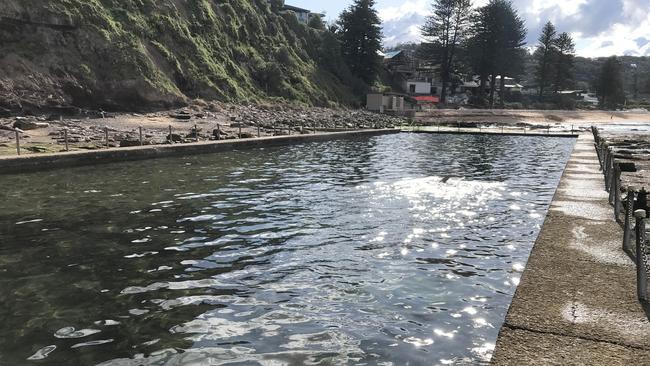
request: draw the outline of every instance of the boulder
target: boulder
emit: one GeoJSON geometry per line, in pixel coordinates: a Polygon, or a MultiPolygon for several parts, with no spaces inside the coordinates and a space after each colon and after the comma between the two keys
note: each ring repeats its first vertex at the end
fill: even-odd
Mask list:
{"type": "Polygon", "coordinates": [[[140,141],[138,140],[126,139],[122,139],[124,140],[120,140],[119,145],[121,147],[127,147],[140,146],[140,141]]]}
{"type": "Polygon", "coordinates": [[[166,138],[167,141],[176,142],[182,142],[182,136],[181,136],[178,134],[173,133],[170,135],[168,134],[166,138]]]}
{"type": "Polygon", "coordinates": [[[16,128],[23,130],[32,130],[42,128],[47,128],[49,127],[49,123],[33,121],[34,120],[21,119],[19,119],[14,122],[13,127],[16,128]]]}

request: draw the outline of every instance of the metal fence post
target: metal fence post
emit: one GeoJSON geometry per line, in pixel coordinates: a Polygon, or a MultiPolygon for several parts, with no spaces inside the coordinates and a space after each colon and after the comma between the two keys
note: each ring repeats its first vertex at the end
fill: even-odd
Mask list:
{"type": "Polygon", "coordinates": [[[632,232],[632,227],[634,223],[634,212],[635,192],[630,188],[628,188],[627,199],[625,210],[624,235],[623,240],[623,249],[626,253],[630,251],[630,243],[632,232]]]}
{"type": "Polygon", "coordinates": [[[109,135],[108,128],[106,125],[104,129],[105,131],[105,136],[106,144],[106,148],[110,148],[109,143],[109,135]]]}
{"type": "Polygon", "coordinates": [[[143,131],[141,126],[139,126],[139,140],[140,146],[143,146],[143,131]]]}
{"type": "Polygon", "coordinates": [[[242,124],[240,121],[238,129],[238,138],[241,139],[242,137],[242,124]]]}
{"type": "Polygon", "coordinates": [[[636,254],[637,286],[637,294],[640,301],[647,301],[647,279],[645,247],[646,243],[645,227],[646,223],[646,210],[635,210],[636,224],[636,254]]]}
{"type": "Polygon", "coordinates": [[[13,130],[15,131],[16,143],[17,155],[21,155],[20,138],[20,133],[18,129],[13,130]]]}

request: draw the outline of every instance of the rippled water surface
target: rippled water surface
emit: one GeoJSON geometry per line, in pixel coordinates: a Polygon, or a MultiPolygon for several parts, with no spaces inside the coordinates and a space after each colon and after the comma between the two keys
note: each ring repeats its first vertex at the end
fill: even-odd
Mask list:
{"type": "Polygon", "coordinates": [[[401,134],[180,158],[88,167],[17,176],[0,176],[2,207],[0,215],[0,364],[213,365],[339,365],[343,364],[388,365],[475,364],[487,361],[574,140],[551,138],[401,134]]]}

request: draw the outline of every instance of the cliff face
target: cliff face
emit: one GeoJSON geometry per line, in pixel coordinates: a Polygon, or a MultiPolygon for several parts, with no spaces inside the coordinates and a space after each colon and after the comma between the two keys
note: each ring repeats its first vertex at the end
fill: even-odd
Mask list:
{"type": "Polygon", "coordinates": [[[327,105],[343,103],[352,99],[349,90],[338,77],[320,67],[318,59],[327,57],[322,32],[298,23],[292,14],[279,15],[272,12],[266,0],[3,0],[0,4],[0,108],[23,111],[73,105],[79,107],[112,110],[142,110],[173,107],[184,104],[190,98],[217,99],[232,102],[251,102],[277,97],[313,105],[327,105]]]}

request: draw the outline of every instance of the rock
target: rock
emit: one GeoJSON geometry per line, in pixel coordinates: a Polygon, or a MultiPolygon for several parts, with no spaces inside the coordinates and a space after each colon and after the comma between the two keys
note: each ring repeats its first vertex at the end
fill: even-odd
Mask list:
{"type": "Polygon", "coordinates": [[[49,150],[45,147],[39,146],[30,146],[25,149],[31,152],[38,153],[48,152],[47,151],[49,150]]]}
{"type": "Polygon", "coordinates": [[[221,138],[225,138],[223,137],[228,136],[228,133],[224,132],[226,131],[214,129],[213,131],[213,135],[215,138],[219,136],[221,138]]]}
{"type": "Polygon", "coordinates": [[[175,142],[182,142],[182,136],[178,135],[179,134],[172,133],[170,136],[169,133],[166,137],[167,142],[168,141],[175,142]]]}
{"type": "Polygon", "coordinates": [[[13,127],[16,128],[23,130],[30,130],[42,128],[47,128],[49,127],[49,123],[42,122],[38,122],[24,119],[18,119],[14,122],[13,127]]]}
{"type": "Polygon", "coordinates": [[[239,137],[243,139],[246,138],[253,138],[256,136],[249,132],[242,132],[241,137],[239,137]]]}
{"type": "MultiPolygon", "coordinates": [[[[139,140],[123,139],[124,140],[120,140],[119,145],[121,147],[127,147],[140,146],[140,142],[139,140]]],[[[143,142],[144,144],[144,141],[143,142]]]]}

